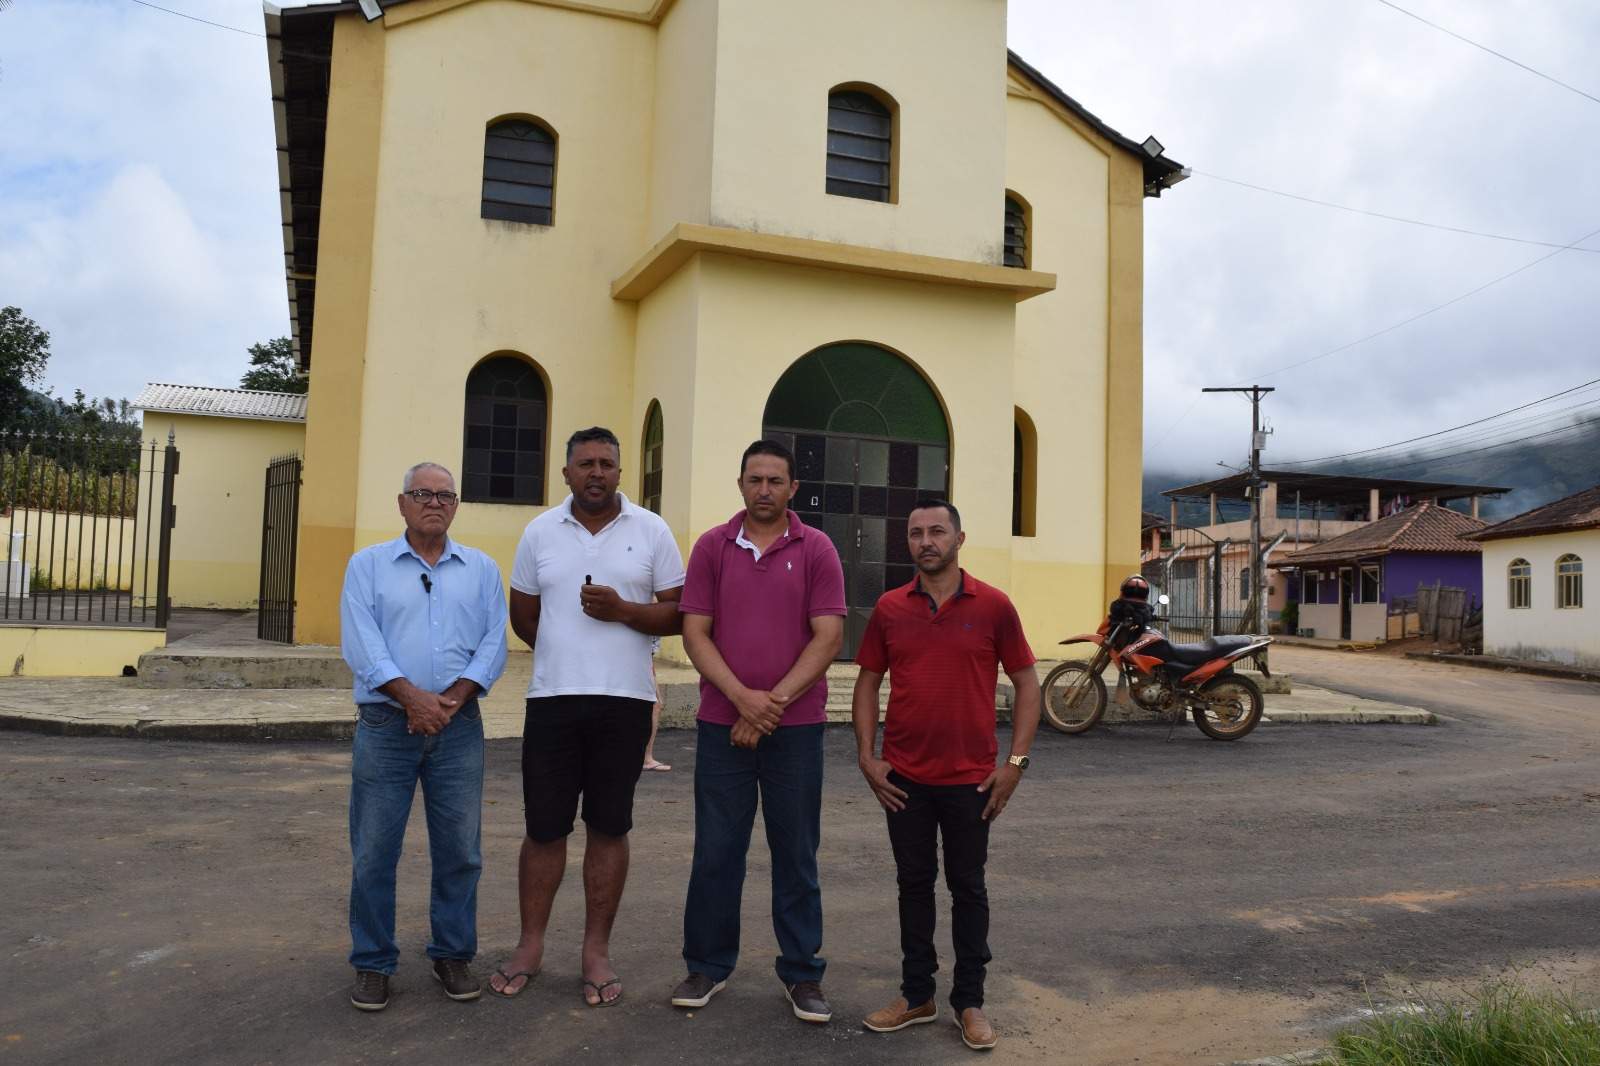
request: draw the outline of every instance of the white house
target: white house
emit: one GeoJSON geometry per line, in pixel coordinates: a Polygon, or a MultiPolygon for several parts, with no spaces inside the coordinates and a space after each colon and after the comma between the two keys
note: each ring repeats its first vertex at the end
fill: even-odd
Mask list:
{"type": "Polygon", "coordinates": [[[1583,666],[1600,666],[1600,604],[1584,604],[1584,570],[1600,565],[1600,489],[1598,485],[1467,535],[1483,544],[1484,652],[1516,658],[1545,660],[1583,666]]]}

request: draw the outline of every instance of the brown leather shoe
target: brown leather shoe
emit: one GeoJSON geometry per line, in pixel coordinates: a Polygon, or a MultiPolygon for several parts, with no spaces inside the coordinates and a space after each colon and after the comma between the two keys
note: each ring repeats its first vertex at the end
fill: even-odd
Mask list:
{"type": "Polygon", "coordinates": [[[959,1012],[954,1021],[961,1031],[963,1042],[970,1048],[976,1050],[990,1050],[998,1043],[998,1038],[994,1030],[985,1017],[981,1008],[971,1007],[959,1012]]]}
{"type": "Polygon", "coordinates": [[[935,1021],[938,1014],[936,1003],[932,998],[916,1008],[910,1008],[903,997],[894,1000],[890,1005],[871,1014],[862,1021],[867,1030],[883,1033],[894,1032],[910,1026],[935,1021]]]}

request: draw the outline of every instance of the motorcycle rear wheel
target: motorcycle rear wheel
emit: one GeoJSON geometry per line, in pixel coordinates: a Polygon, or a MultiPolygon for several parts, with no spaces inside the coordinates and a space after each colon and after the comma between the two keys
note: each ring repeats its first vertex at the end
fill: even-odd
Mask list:
{"type": "Polygon", "coordinates": [[[1250,678],[1235,674],[1228,674],[1211,680],[1201,687],[1199,697],[1207,706],[1191,711],[1196,726],[1209,737],[1218,740],[1237,740],[1250,733],[1260,721],[1264,710],[1264,700],[1259,686],[1250,678]]]}
{"type": "Polygon", "coordinates": [[[1103,716],[1107,702],[1106,686],[1101,677],[1090,669],[1087,661],[1069,660],[1052,669],[1042,684],[1042,706],[1045,719],[1055,730],[1073,735],[1082,733],[1093,727],[1103,716]]]}

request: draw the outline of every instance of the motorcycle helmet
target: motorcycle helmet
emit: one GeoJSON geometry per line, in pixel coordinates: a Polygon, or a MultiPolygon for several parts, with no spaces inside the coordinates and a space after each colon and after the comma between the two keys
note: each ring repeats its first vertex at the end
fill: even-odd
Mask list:
{"type": "Polygon", "coordinates": [[[1119,593],[1121,598],[1129,600],[1136,600],[1142,602],[1148,602],[1150,594],[1150,585],[1142,576],[1134,575],[1129,577],[1122,583],[1119,593]]]}

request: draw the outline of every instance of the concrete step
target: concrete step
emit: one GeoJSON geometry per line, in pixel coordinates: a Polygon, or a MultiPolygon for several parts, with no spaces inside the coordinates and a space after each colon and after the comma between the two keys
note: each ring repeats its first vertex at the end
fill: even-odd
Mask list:
{"type": "Polygon", "coordinates": [[[140,657],[138,665],[139,684],[143,687],[178,689],[350,689],[353,676],[336,649],[284,648],[281,652],[183,651],[174,646],[147,653],[140,657]]]}

